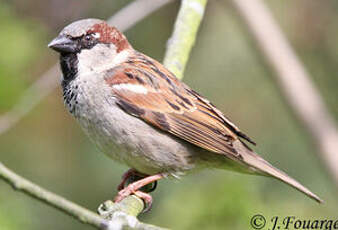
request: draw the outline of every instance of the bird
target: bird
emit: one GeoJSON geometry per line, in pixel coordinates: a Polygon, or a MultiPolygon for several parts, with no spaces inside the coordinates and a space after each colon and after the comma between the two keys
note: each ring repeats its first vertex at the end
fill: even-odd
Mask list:
{"type": "Polygon", "coordinates": [[[152,58],[134,49],[123,34],[116,28],[107,24],[104,20],[90,18],[76,21],[63,28],[59,35],[49,43],[48,47],[59,53],[62,75],[61,84],[65,106],[78,122],[84,131],[100,150],[115,161],[128,165],[130,169],[123,176],[114,201],[119,202],[128,196],[133,194],[138,196],[144,200],[148,207],[152,207],[152,196],[140,189],[146,185],[154,183],[163,178],[172,177],[179,178],[186,174],[209,168],[213,168],[231,170],[249,174],[273,177],[293,187],[319,203],[321,199],[297,181],[273,166],[252,150],[250,144],[256,144],[207,99],[181,81],[171,72],[160,63],[152,58]],[[135,175],[139,179],[125,186],[126,181],[135,175]]]}

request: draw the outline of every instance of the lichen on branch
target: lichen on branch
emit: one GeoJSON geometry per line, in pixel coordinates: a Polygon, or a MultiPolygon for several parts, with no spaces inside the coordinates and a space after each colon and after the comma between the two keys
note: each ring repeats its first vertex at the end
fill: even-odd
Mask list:
{"type": "Polygon", "coordinates": [[[181,5],[175,24],[173,33],[171,37],[168,41],[167,48],[163,63],[167,68],[175,74],[177,78],[182,79],[183,77],[184,71],[189,58],[190,52],[195,42],[199,26],[202,20],[207,2],[207,0],[182,0],[181,5]]]}

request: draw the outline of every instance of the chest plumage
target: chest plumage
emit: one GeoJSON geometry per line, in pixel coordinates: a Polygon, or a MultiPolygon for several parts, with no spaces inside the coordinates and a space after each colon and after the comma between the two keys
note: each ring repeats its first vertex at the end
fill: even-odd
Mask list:
{"type": "Polygon", "coordinates": [[[194,167],[194,163],[197,152],[192,151],[191,144],[187,143],[169,135],[161,132],[156,128],[137,118],[127,113],[118,106],[116,102],[117,101],[112,89],[106,82],[106,77],[113,72],[112,69],[118,68],[118,64],[105,70],[85,71],[79,68],[76,76],[72,80],[67,82],[64,80],[62,84],[64,97],[64,102],[66,107],[79,123],[84,131],[99,148],[104,153],[115,160],[122,162],[139,171],[147,174],[151,174],[161,172],[166,172],[177,175],[194,167]]]}

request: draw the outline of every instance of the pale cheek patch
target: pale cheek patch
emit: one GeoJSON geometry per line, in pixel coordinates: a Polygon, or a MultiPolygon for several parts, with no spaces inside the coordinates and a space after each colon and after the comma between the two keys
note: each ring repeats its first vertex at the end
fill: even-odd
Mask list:
{"type": "Polygon", "coordinates": [[[113,85],[113,88],[117,90],[126,90],[136,93],[143,94],[147,94],[148,92],[147,88],[145,88],[145,87],[141,85],[129,84],[119,84],[117,85],[113,85]]]}
{"type": "Polygon", "coordinates": [[[93,37],[97,39],[98,39],[102,36],[98,33],[94,33],[96,34],[93,34],[93,37]]]}

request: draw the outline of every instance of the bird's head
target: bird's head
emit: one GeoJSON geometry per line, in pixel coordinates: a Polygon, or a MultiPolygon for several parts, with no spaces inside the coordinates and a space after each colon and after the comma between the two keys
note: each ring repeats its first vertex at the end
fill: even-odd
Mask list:
{"type": "Polygon", "coordinates": [[[113,49],[118,53],[131,47],[124,35],[118,30],[114,27],[108,25],[105,21],[97,19],[84,19],[72,23],[64,28],[56,38],[49,43],[48,47],[53,49],[61,54],[74,53],[78,53],[84,50],[88,50],[93,48],[98,45],[104,45],[108,46],[113,49]]]}
{"type": "Polygon", "coordinates": [[[108,25],[105,21],[97,19],[84,19],[72,23],[64,28],[55,39],[54,39],[49,43],[48,47],[60,53],[60,61],[64,81],[69,82],[75,78],[80,74],[86,74],[94,71],[99,72],[103,70],[109,69],[124,61],[129,54],[132,48],[125,36],[116,28],[108,25]]]}

